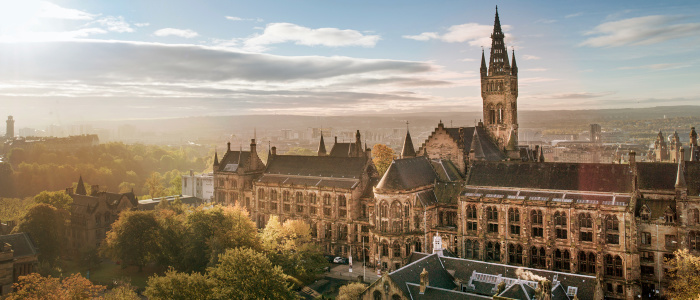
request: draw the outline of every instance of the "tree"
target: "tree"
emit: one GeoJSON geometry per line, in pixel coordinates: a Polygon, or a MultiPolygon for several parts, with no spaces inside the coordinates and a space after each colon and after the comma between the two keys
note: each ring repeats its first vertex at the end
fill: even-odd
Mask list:
{"type": "Polygon", "coordinates": [[[73,199],[63,191],[52,192],[44,191],[34,197],[34,201],[37,203],[43,203],[48,204],[58,209],[68,210],[73,202],[73,199]]]}
{"type": "Polygon", "coordinates": [[[160,300],[175,300],[198,299],[202,300],[215,299],[212,295],[212,291],[214,283],[207,275],[195,272],[190,274],[178,272],[173,269],[169,269],[163,276],[155,276],[149,277],[146,289],[144,293],[149,299],[160,300]]]}
{"type": "Polygon", "coordinates": [[[40,203],[32,206],[20,220],[17,226],[13,231],[14,233],[25,232],[30,234],[37,247],[41,250],[39,254],[39,260],[53,266],[53,264],[59,256],[66,239],[65,234],[65,228],[69,213],[64,210],[60,210],[48,204],[40,203]]]}
{"type": "Polygon", "coordinates": [[[120,183],[118,187],[119,189],[119,193],[126,193],[130,192],[135,188],[135,184],[134,183],[126,182],[127,181],[120,183]]]}
{"type": "Polygon", "coordinates": [[[373,161],[376,168],[379,174],[383,175],[388,168],[392,162],[396,157],[394,150],[386,145],[382,144],[374,144],[372,151],[373,161]]]}
{"type": "Polygon", "coordinates": [[[167,201],[163,201],[158,205],[160,209],[156,209],[156,214],[159,225],[159,231],[160,241],[157,261],[160,266],[176,266],[182,264],[183,254],[182,245],[184,244],[186,231],[184,211],[178,211],[170,209],[170,205],[164,208],[160,206],[163,203],[168,203],[167,201]]]}
{"type": "Polygon", "coordinates": [[[296,155],[309,156],[313,156],[317,155],[317,152],[306,148],[300,147],[295,147],[290,149],[284,154],[287,155],[296,155]]]}
{"type": "Polygon", "coordinates": [[[669,271],[670,275],[670,280],[667,293],[667,298],[672,299],[697,299],[700,295],[700,257],[693,255],[686,249],[679,249],[674,252],[674,257],[666,262],[670,265],[669,271]]]}
{"type": "Polygon", "coordinates": [[[219,264],[209,269],[208,274],[214,280],[213,295],[219,299],[297,299],[296,295],[287,282],[287,277],[279,266],[274,266],[266,256],[249,248],[237,248],[228,250],[219,257],[219,264]]]}
{"type": "Polygon", "coordinates": [[[11,197],[15,195],[14,180],[13,178],[14,172],[11,165],[6,162],[0,162],[0,197],[11,197]]]}
{"type": "Polygon", "coordinates": [[[74,274],[61,280],[50,276],[44,277],[36,273],[33,273],[26,276],[19,276],[19,282],[14,284],[15,292],[7,297],[12,300],[18,299],[65,300],[70,300],[93,299],[98,298],[101,292],[105,290],[105,287],[100,285],[94,285],[87,279],[78,274],[74,274]]]}
{"type": "Polygon", "coordinates": [[[339,288],[339,293],[337,298],[336,296],[336,300],[352,300],[359,299],[362,292],[366,289],[366,284],[355,282],[344,285],[339,288]]]}
{"type": "Polygon", "coordinates": [[[131,265],[139,266],[139,272],[148,263],[154,261],[157,257],[159,252],[160,238],[160,230],[158,221],[153,211],[122,211],[117,220],[112,226],[101,246],[101,252],[106,256],[116,261],[123,261],[122,266],[131,265]]]}
{"type": "Polygon", "coordinates": [[[141,299],[136,292],[134,287],[127,283],[120,283],[119,285],[105,293],[104,298],[106,300],[139,300],[141,299]]]}
{"type": "Polygon", "coordinates": [[[301,220],[288,220],[283,224],[279,223],[277,216],[272,216],[261,234],[261,238],[263,245],[263,249],[273,264],[282,266],[284,273],[296,279],[301,282],[308,282],[314,280],[316,276],[327,263],[318,245],[312,241],[310,233],[310,228],[308,224],[301,220]]]}
{"type": "Polygon", "coordinates": [[[145,186],[148,190],[149,194],[151,198],[155,198],[165,196],[165,188],[163,187],[162,180],[162,176],[157,172],[153,172],[146,181],[145,186]]]}

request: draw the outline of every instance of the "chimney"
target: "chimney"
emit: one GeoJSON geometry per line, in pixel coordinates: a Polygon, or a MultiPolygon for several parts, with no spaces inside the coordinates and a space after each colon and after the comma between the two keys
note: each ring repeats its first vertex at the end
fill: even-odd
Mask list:
{"type": "Polygon", "coordinates": [[[629,153],[629,163],[632,168],[634,168],[636,165],[636,152],[633,150],[632,149],[629,153]]]}
{"type": "Polygon", "coordinates": [[[276,148],[274,145],[271,149],[271,152],[272,156],[276,156],[276,148]]]}
{"type": "Polygon", "coordinates": [[[227,143],[227,151],[230,152],[231,150],[231,145],[230,141],[228,142],[227,143]]]}
{"type": "Polygon", "coordinates": [[[421,295],[425,293],[426,287],[429,286],[429,280],[428,273],[424,267],[423,270],[420,274],[420,288],[419,292],[421,295]]]}
{"type": "Polygon", "coordinates": [[[339,143],[337,141],[337,136],[335,136],[335,144],[339,143]]]}
{"type": "Polygon", "coordinates": [[[71,195],[73,194],[74,189],[72,187],[68,187],[67,189],[66,187],[66,194],[71,195]]]}
{"type": "Polygon", "coordinates": [[[251,169],[253,170],[257,170],[258,168],[258,158],[256,141],[255,139],[251,139],[250,149],[251,163],[251,169]]]}

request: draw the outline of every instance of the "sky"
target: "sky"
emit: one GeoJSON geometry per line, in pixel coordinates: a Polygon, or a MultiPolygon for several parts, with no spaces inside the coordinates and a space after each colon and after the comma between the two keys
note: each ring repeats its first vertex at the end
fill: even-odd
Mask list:
{"type": "Polygon", "coordinates": [[[481,111],[479,68],[482,46],[488,54],[496,4],[505,33],[510,57],[514,51],[519,69],[519,110],[594,109],[700,104],[700,1],[412,1],[408,0],[364,1],[186,1],[182,0],[118,1],[20,1],[0,0],[0,115],[12,115],[28,124],[44,125],[80,121],[253,114],[348,115],[401,112],[481,111]]]}

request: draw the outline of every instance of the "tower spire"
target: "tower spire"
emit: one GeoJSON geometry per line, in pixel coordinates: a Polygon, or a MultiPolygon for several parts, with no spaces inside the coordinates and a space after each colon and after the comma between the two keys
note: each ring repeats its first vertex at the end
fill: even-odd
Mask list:
{"type": "Polygon", "coordinates": [[[513,75],[517,75],[518,70],[516,62],[516,60],[514,52],[514,47],[512,50],[512,59],[511,74],[513,75]]]}
{"type": "Polygon", "coordinates": [[[484,52],[483,45],[482,48],[482,54],[480,71],[482,79],[484,77],[486,77],[487,71],[487,67],[486,65],[484,52]]]}
{"type": "Polygon", "coordinates": [[[327,152],[326,151],[324,139],[322,131],[321,130],[321,134],[319,146],[317,153],[318,156],[326,156],[327,152]]]}
{"type": "Polygon", "coordinates": [[[401,154],[401,158],[415,157],[416,153],[413,145],[411,135],[410,137],[410,132],[408,128],[408,122],[406,122],[407,126],[407,131],[406,135],[401,154]]]}
{"type": "Polygon", "coordinates": [[[492,42],[490,56],[489,71],[488,69],[489,76],[498,75],[505,75],[511,72],[507,72],[510,67],[508,59],[507,52],[504,41],[504,34],[502,30],[498,13],[497,9],[496,7],[496,11],[493,32],[491,36],[492,42]]]}

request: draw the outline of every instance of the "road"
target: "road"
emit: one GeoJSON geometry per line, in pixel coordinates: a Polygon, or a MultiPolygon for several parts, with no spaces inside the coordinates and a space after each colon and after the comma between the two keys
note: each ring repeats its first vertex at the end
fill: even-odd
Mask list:
{"type": "MultiPolygon", "coordinates": [[[[353,264],[352,274],[349,270],[349,265],[339,264],[331,264],[331,268],[329,273],[324,274],[328,277],[347,280],[356,281],[358,276],[363,276],[363,268],[361,263],[359,264],[353,264]]],[[[380,278],[376,273],[375,269],[371,267],[367,267],[364,273],[366,277],[365,279],[365,283],[371,283],[375,281],[380,278]]]]}

